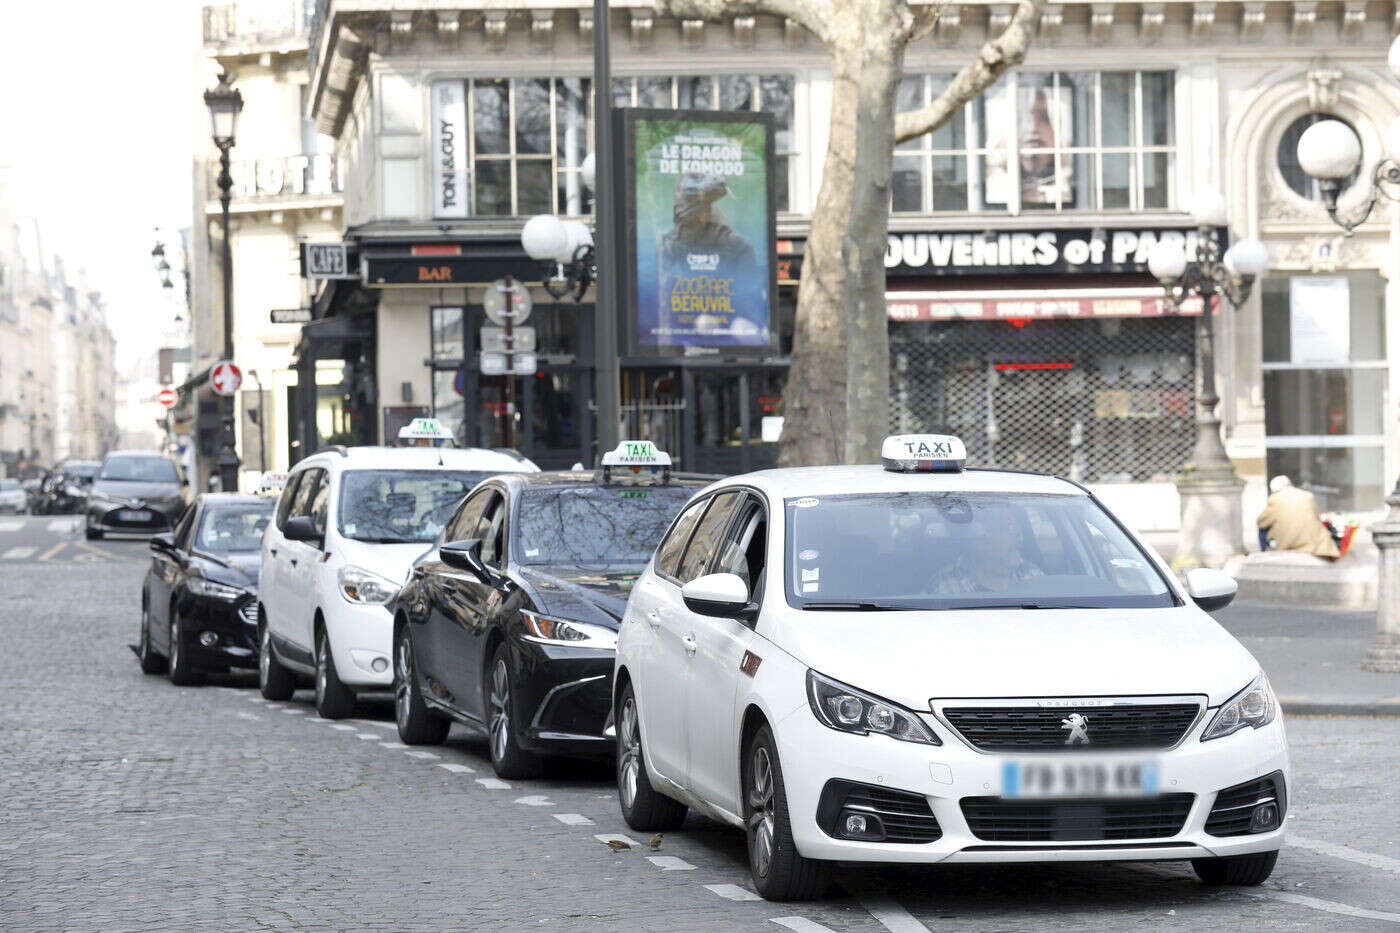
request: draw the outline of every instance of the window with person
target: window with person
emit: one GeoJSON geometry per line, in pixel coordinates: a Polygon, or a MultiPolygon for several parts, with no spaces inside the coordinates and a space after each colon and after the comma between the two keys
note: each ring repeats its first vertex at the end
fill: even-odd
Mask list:
{"type": "Polygon", "coordinates": [[[199,549],[218,553],[231,552],[250,552],[260,550],[262,534],[272,515],[272,504],[250,505],[223,507],[207,509],[201,521],[196,545],[199,549]]]}
{"type": "Polygon", "coordinates": [[[715,496],[691,538],[681,562],[677,576],[682,584],[689,582],[705,573],[734,514],[744,495],[741,491],[719,493],[715,496]]]}
{"type": "Polygon", "coordinates": [[[341,475],[338,516],[338,530],[344,537],[375,543],[427,543],[435,540],[461,499],[479,482],[491,474],[480,471],[419,470],[348,470],[341,475]]]}

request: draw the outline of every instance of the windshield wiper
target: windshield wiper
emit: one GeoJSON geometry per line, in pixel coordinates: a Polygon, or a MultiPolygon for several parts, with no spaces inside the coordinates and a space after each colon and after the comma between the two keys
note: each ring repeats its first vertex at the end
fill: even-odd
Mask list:
{"type": "Polygon", "coordinates": [[[1073,605],[1049,605],[1031,602],[1023,603],[982,604],[957,605],[942,607],[944,611],[978,610],[1006,610],[1010,609],[1031,610],[1054,609],[1088,609],[1096,607],[1073,605]]]}
{"type": "Polygon", "coordinates": [[[865,601],[850,601],[848,602],[807,602],[802,605],[803,610],[831,611],[887,611],[904,609],[909,607],[865,601]]]}
{"type": "Polygon", "coordinates": [[[393,543],[418,543],[416,540],[399,537],[357,537],[353,540],[369,543],[382,543],[386,544],[393,543]]]}

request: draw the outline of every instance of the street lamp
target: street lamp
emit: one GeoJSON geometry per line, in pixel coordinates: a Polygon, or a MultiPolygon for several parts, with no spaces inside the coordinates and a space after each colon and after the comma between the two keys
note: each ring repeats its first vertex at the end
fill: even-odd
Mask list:
{"type": "MultiPolygon", "coordinates": [[[[220,192],[221,215],[224,330],[224,360],[233,360],[232,283],[232,261],[229,227],[230,190],[232,185],[230,170],[230,150],[235,144],[237,121],[244,104],[240,91],[232,87],[229,74],[221,73],[217,86],[205,92],[204,99],[210,113],[213,140],[220,153],[220,172],[217,182],[220,192]]],[[[239,460],[235,447],[234,418],[234,401],[232,396],[225,396],[222,405],[223,424],[222,443],[218,458],[221,491],[237,492],[239,460]]]]}
{"type": "MultiPolygon", "coordinates": [[[[1339,210],[1338,199],[1346,180],[1362,165],[1362,144],[1350,127],[1338,120],[1323,120],[1308,128],[1299,139],[1297,154],[1302,170],[1317,180],[1328,215],[1348,236],[1369,217],[1381,197],[1394,202],[1400,201],[1400,117],[1390,123],[1383,138],[1384,158],[1373,167],[1369,189],[1354,206],[1339,210]]],[[[1377,632],[1362,661],[1362,670],[1400,674],[1400,477],[1386,500],[1388,514],[1369,528],[1378,551],[1377,632]]],[[[1392,74],[1400,79],[1400,36],[1390,46],[1387,64],[1392,74]]]]}
{"type": "Polygon", "coordinates": [[[597,279],[597,265],[592,233],[585,224],[576,220],[564,220],[552,215],[538,215],[529,219],[521,230],[521,243],[527,255],[546,266],[546,274],[543,285],[547,292],[557,300],[571,293],[576,302],[581,301],[588,288],[597,279]]]}
{"type": "Polygon", "coordinates": [[[1147,256],[1150,273],[1161,282],[1169,302],[1178,310],[1189,297],[1199,297],[1203,307],[1195,327],[1200,371],[1196,404],[1196,439],[1192,456],[1177,483],[1181,504],[1181,541],[1175,563],[1180,567],[1203,564],[1218,566],[1242,551],[1240,540],[1242,524],[1241,482],[1225,450],[1216,408],[1220,400],[1215,388],[1214,296],[1220,294],[1236,307],[1247,301],[1255,279],[1266,270],[1269,258],[1265,245],[1255,239],[1243,239],[1222,254],[1219,230],[1228,220],[1227,204],[1220,192],[1203,191],[1187,205],[1197,226],[1196,259],[1188,260],[1184,239],[1165,239],[1156,243],[1147,256]]]}

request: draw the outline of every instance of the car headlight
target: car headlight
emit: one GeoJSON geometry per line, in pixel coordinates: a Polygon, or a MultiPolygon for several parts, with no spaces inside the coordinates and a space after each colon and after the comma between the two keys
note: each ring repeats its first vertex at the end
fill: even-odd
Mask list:
{"type": "Polygon", "coordinates": [[[340,568],[337,575],[338,583],[343,596],[348,601],[360,604],[382,605],[388,602],[399,591],[399,586],[378,575],[359,567],[348,565],[340,568]]]}
{"type": "Polygon", "coordinates": [[[822,723],[835,730],[862,735],[874,732],[904,741],[941,746],[941,741],[916,714],[899,706],[808,670],[807,675],[807,691],[810,705],[814,714],[822,723]]]}
{"type": "Polygon", "coordinates": [[[1277,702],[1265,675],[1261,672],[1246,688],[1221,706],[1201,736],[1201,741],[1224,737],[1247,727],[1259,728],[1273,721],[1277,712],[1277,702]]]}
{"type": "Polygon", "coordinates": [[[579,647],[616,649],[618,633],[604,626],[548,616],[528,611],[521,610],[528,638],[534,641],[579,647]]]}
{"type": "Polygon", "coordinates": [[[219,583],[202,577],[193,577],[188,582],[188,590],[195,595],[233,602],[244,596],[248,591],[242,588],[219,583]]]}

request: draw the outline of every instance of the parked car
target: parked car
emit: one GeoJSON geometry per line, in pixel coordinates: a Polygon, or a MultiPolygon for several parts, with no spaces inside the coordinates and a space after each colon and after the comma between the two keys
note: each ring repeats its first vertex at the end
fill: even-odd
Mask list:
{"type": "Polygon", "coordinates": [[[101,466],[100,461],[78,460],[68,460],[60,463],[41,480],[35,514],[69,514],[83,512],[86,506],[89,490],[101,466]]]}
{"type": "Polygon", "coordinates": [[[746,831],[752,878],[760,895],[778,900],[819,896],[835,862],[1026,862],[1191,860],[1199,878],[1210,884],[1259,884],[1269,877],[1284,839],[1290,765],[1279,705],[1257,660],[1208,614],[1232,600],[1235,581],[1208,567],[1189,571],[1185,585],[1083,487],[1057,476],[962,469],[965,451],[956,437],[902,436],[886,440],[884,465],[773,470],[734,477],[711,487],[681,514],[632,592],[618,638],[616,684],[619,801],[627,823],[641,831],[678,828],[688,808],[746,831]]]}
{"type": "Polygon", "coordinates": [[[273,513],[274,503],[266,498],[229,494],[200,494],[171,531],[158,533],[150,539],[151,563],[143,582],[141,597],[142,613],[137,654],[143,673],[168,672],[171,682],[185,686],[199,682],[205,672],[257,667],[257,591],[262,533],[273,513]]]}
{"type": "Polygon", "coordinates": [[[171,530],[186,508],[188,484],[174,460],[160,454],[135,451],[120,451],[107,454],[88,491],[85,512],[85,537],[90,540],[101,539],[107,532],[130,533],[152,533],[171,530]]]}
{"type": "Polygon", "coordinates": [[[392,684],[392,617],[385,606],[402,585],[412,561],[434,541],[461,500],[481,480],[500,472],[538,472],[537,466],[517,454],[480,449],[341,447],[308,456],[291,471],[263,541],[262,574],[259,581],[260,689],[267,699],[289,699],[300,678],[313,679],[318,713],[328,719],[351,714],[357,690],[387,690],[392,684]]]}
{"type": "Polygon", "coordinates": [[[0,478],[0,514],[8,513],[13,514],[24,514],[28,508],[28,500],[24,489],[18,479],[8,478],[0,478]]]}
{"type": "Polygon", "coordinates": [[[431,745],[443,741],[453,720],[487,732],[492,766],[501,778],[529,777],[537,771],[541,755],[611,756],[611,685],[616,631],[630,590],[668,525],[693,494],[715,478],[648,470],[645,485],[627,469],[498,476],[481,484],[456,511],[434,546],[414,563],[409,580],[394,602],[396,720],[402,742],[431,745]]]}

